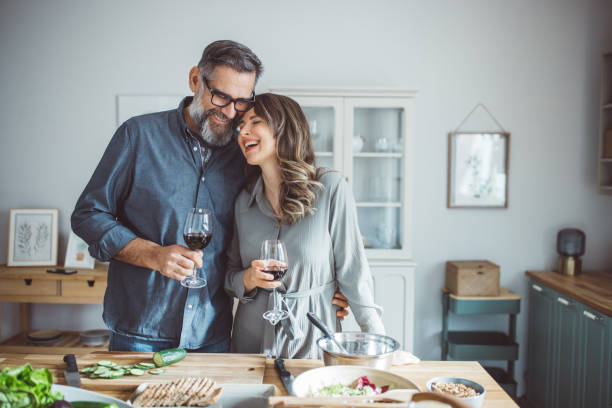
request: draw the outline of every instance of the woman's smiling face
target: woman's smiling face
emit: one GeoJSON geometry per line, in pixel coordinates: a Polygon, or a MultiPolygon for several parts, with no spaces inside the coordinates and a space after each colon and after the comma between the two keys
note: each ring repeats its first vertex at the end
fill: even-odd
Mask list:
{"type": "Polygon", "coordinates": [[[276,140],[271,129],[265,121],[255,113],[255,109],[253,108],[244,114],[240,120],[239,126],[240,130],[238,140],[241,149],[248,163],[252,165],[256,165],[260,166],[272,160],[276,162],[276,140]]]}

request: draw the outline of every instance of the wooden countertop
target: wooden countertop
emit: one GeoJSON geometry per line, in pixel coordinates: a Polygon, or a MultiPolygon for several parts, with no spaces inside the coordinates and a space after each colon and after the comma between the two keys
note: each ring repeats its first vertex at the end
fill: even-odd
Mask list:
{"type": "MultiPolygon", "coordinates": [[[[190,353],[184,360],[166,368],[166,372],[160,376],[146,375],[142,377],[127,376],[116,380],[97,379],[91,380],[82,376],[82,387],[121,399],[126,400],[139,384],[146,381],[159,380],[197,375],[208,376],[220,383],[261,383],[274,385],[278,396],[287,394],[275,369],[272,358],[267,360],[261,355],[233,354],[202,354],[190,353]]],[[[476,381],[485,387],[486,393],[483,408],[495,408],[518,407],[514,402],[482,367],[478,362],[439,361],[423,361],[415,365],[393,367],[390,371],[410,379],[424,390],[427,380],[439,376],[451,376],[467,378],[476,381]]],[[[53,374],[56,383],[65,384],[63,373],[66,367],[61,354],[50,355],[36,354],[0,354],[0,367],[21,365],[28,362],[35,368],[48,367],[53,374]]],[[[131,364],[152,359],[152,353],[126,353],[105,351],[75,355],[80,368],[100,360],[110,360],[122,364],[131,364]]],[[[295,360],[286,360],[286,367],[295,377],[308,369],[324,366],[322,360],[295,360]]]]}
{"type": "Polygon", "coordinates": [[[606,272],[584,272],[580,275],[574,276],[561,275],[553,271],[526,271],[526,275],[535,280],[553,289],[573,298],[582,303],[608,316],[612,317],[612,273],[606,272]]]}

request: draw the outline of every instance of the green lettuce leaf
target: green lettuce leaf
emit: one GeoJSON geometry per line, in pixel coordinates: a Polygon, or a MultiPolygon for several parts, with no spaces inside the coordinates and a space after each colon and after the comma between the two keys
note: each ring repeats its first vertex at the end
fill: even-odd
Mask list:
{"type": "Polygon", "coordinates": [[[47,368],[33,369],[28,362],[25,365],[17,367],[6,367],[0,371],[0,408],[23,408],[27,407],[36,408],[44,408],[50,405],[55,401],[59,399],[63,399],[63,395],[58,392],[51,392],[51,386],[53,383],[53,377],[51,373],[47,368]]]}

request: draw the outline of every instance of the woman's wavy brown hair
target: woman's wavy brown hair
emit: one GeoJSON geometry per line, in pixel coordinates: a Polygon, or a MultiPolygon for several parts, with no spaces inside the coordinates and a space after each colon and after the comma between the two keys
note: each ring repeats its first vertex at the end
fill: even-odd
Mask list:
{"type": "MultiPolygon", "coordinates": [[[[321,175],[315,166],[315,159],[308,122],[299,104],[289,97],[270,93],[265,93],[257,96],[254,108],[257,115],[265,121],[270,128],[276,140],[277,159],[280,165],[282,178],[280,196],[280,207],[281,215],[278,220],[285,224],[293,224],[317,210],[313,207],[316,196],[316,190],[321,188],[322,184],[318,181],[321,175]]],[[[247,189],[251,192],[261,172],[260,166],[247,165],[247,189]]]]}

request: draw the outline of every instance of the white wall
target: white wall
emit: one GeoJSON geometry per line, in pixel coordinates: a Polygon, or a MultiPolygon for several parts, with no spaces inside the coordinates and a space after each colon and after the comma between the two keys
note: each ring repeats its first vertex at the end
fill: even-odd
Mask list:
{"type": "MultiPolygon", "coordinates": [[[[415,353],[425,359],[439,359],[440,291],[445,260],[485,258],[502,265],[502,285],[526,295],[525,269],[549,268],[554,265],[556,231],[569,225],[585,230],[588,247],[584,262],[587,269],[612,269],[612,197],[596,194],[596,179],[599,61],[600,52],[612,49],[612,3],[604,0],[548,0],[535,2],[527,0],[340,1],[182,2],[154,1],[0,1],[0,76],[2,108],[0,112],[0,231],[8,230],[8,208],[51,207],[60,208],[60,262],[64,257],[71,210],[115,128],[115,95],[119,93],[188,93],[187,72],[197,62],[204,46],[213,40],[229,38],[246,43],[263,59],[266,69],[258,90],[274,85],[387,86],[419,90],[416,105],[414,172],[414,258],[419,265],[417,279],[415,353]],[[480,100],[512,134],[510,143],[509,208],[505,210],[448,210],[446,206],[447,136],[480,100]]],[[[101,327],[101,306],[33,306],[34,328],[101,327]]],[[[15,319],[6,318],[18,308],[5,304],[2,338],[17,330],[15,319]]],[[[526,303],[518,322],[522,362],[526,355],[526,303]]],[[[490,129],[496,125],[480,116],[467,124],[475,130],[490,129]]],[[[0,234],[0,263],[6,259],[6,234],[0,234]]]]}

